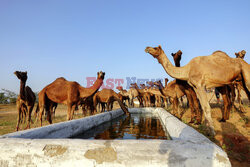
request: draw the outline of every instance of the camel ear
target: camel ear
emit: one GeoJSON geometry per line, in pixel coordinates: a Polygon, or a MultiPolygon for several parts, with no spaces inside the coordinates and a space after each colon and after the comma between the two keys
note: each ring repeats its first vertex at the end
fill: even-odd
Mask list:
{"type": "Polygon", "coordinates": [[[99,72],[97,72],[97,75],[99,75],[99,72]]]}
{"type": "Polygon", "coordinates": [[[105,72],[103,72],[103,76],[105,76],[105,72]]]}
{"type": "Polygon", "coordinates": [[[162,49],[161,45],[157,46],[161,49],[162,49]]]}
{"type": "Polygon", "coordinates": [[[171,54],[174,58],[174,53],[172,53],[171,54]]]}
{"type": "Polygon", "coordinates": [[[27,74],[27,71],[23,72],[26,74],[27,74]]]}
{"type": "Polygon", "coordinates": [[[240,55],[238,53],[235,53],[236,57],[236,58],[240,55]]]}

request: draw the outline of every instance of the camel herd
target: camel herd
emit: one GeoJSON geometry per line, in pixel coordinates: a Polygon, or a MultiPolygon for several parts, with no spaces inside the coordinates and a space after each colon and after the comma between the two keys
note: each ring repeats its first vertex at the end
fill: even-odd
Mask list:
{"type": "MultiPolygon", "coordinates": [[[[68,81],[64,78],[58,78],[53,82],[42,89],[38,95],[38,102],[35,115],[39,115],[40,123],[42,127],[42,119],[45,110],[48,123],[52,123],[52,116],[55,112],[58,103],[66,104],[68,108],[67,113],[67,120],[73,119],[75,109],[80,105],[85,115],[88,110],[93,114],[97,113],[97,108],[101,106],[101,112],[104,112],[106,106],[108,111],[112,110],[114,101],[117,101],[124,112],[129,115],[127,107],[134,107],[134,98],[138,99],[139,107],[167,107],[170,102],[172,105],[172,114],[181,118],[185,111],[180,109],[179,103],[184,95],[187,97],[188,106],[191,110],[191,119],[189,123],[193,123],[200,124],[202,120],[202,115],[204,112],[205,123],[211,135],[215,135],[213,123],[211,116],[211,110],[206,91],[211,88],[215,88],[221,93],[225,107],[222,111],[222,117],[221,121],[225,121],[229,119],[229,114],[232,107],[235,107],[234,103],[235,99],[235,92],[237,90],[240,109],[242,109],[242,102],[240,98],[240,93],[243,88],[246,93],[250,101],[250,65],[243,60],[246,53],[244,50],[235,54],[236,58],[229,57],[225,52],[219,51],[214,52],[212,55],[195,57],[186,65],[180,68],[180,64],[182,53],[180,50],[176,53],[171,54],[175,63],[174,67],[164,52],[161,46],[156,47],[146,47],[145,52],[148,53],[158,60],[168,74],[176,80],[169,82],[166,77],[164,87],[161,81],[151,82],[147,82],[147,85],[141,83],[140,87],[134,82],[128,91],[119,86],[116,88],[120,91],[117,93],[111,89],[105,89],[98,91],[103,83],[105,73],[101,71],[97,73],[97,79],[92,87],[86,88],[82,87],[79,83],[73,81],[68,81]],[[126,99],[128,102],[126,107],[126,99]]],[[[20,93],[17,100],[18,117],[16,129],[18,132],[20,123],[27,114],[27,128],[30,128],[31,114],[35,104],[35,95],[31,88],[26,86],[27,72],[16,71],[14,74],[20,79],[20,93]]]]}

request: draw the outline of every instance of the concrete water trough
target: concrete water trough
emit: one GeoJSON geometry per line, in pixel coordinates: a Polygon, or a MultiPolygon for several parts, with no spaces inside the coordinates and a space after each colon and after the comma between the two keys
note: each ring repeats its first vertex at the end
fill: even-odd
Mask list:
{"type": "Polygon", "coordinates": [[[0,136],[0,167],[15,166],[103,166],[167,166],[214,167],[231,166],[230,162],[225,152],[203,135],[177,119],[165,110],[161,108],[133,108],[128,110],[131,113],[142,113],[149,112],[159,116],[162,124],[170,136],[171,140],[105,140],[71,139],[71,137],[111,120],[123,115],[123,111],[120,109],[80,119],[54,124],[44,127],[21,131],[0,136]]]}

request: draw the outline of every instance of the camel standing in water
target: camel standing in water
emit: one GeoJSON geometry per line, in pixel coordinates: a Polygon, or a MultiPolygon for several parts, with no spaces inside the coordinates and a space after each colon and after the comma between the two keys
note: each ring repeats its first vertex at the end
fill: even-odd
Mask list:
{"type": "Polygon", "coordinates": [[[20,119],[23,114],[27,115],[25,114],[27,113],[23,113],[27,111],[28,116],[27,119],[28,119],[26,129],[29,128],[30,128],[31,115],[35,102],[36,98],[34,93],[30,87],[28,86],[26,86],[25,87],[28,76],[27,78],[27,72],[22,72],[18,71],[14,72],[14,73],[20,81],[20,93],[17,99],[16,105],[17,103],[18,116],[16,130],[17,132],[19,129],[20,119]]]}
{"type": "Polygon", "coordinates": [[[41,127],[42,125],[42,117],[44,110],[45,109],[46,109],[47,115],[47,120],[51,123],[52,123],[51,116],[51,111],[50,111],[52,104],[57,103],[59,103],[66,104],[68,108],[67,115],[67,120],[69,120],[73,119],[73,116],[76,105],[79,103],[80,99],[84,99],[95,94],[101,86],[103,83],[103,81],[105,74],[103,71],[97,73],[97,79],[94,84],[94,85],[89,88],[86,88],[82,87],[79,83],[72,81],[67,81],[64,77],[58,78],[55,81],[48,85],[44,88],[42,90],[39,94],[39,105],[38,105],[40,112],[39,116],[41,123],[41,127]]]}
{"type": "Polygon", "coordinates": [[[243,60],[234,58],[230,58],[226,53],[219,51],[214,52],[211,56],[201,56],[194,58],[186,65],[182,67],[174,67],[162,49],[160,45],[157,47],[146,47],[145,52],[150,54],[157,59],[160,64],[162,65],[165,70],[171,77],[182,80],[187,81],[189,85],[193,87],[200,101],[205,117],[205,123],[209,129],[211,133],[211,135],[215,135],[213,121],[211,115],[211,108],[207,97],[206,90],[215,87],[219,87],[230,84],[239,76],[242,75],[244,89],[247,93],[249,99],[250,97],[250,65],[243,60]],[[227,68],[225,71],[225,65],[227,68]]]}

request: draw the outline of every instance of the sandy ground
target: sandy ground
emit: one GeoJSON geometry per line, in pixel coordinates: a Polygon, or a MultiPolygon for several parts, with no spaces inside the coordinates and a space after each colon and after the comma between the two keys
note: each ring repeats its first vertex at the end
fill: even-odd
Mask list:
{"type": "MultiPolygon", "coordinates": [[[[216,133],[216,137],[210,139],[226,151],[228,155],[233,166],[239,166],[244,167],[250,166],[250,141],[250,108],[248,102],[246,101],[244,106],[245,110],[245,113],[240,113],[236,111],[232,111],[230,114],[230,119],[224,123],[218,121],[221,119],[221,108],[222,104],[217,104],[214,96],[210,92],[209,96],[210,102],[212,109],[212,116],[216,133]]],[[[0,135],[16,131],[17,114],[17,110],[15,105],[0,105],[0,135]]],[[[53,119],[53,123],[65,121],[66,120],[67,108],[65,105],[58,105],[55,118],[53,119]]],[[[190,109],[186,109],[186,111],[182,119],[183,123],[189,123],[191,114],[190,109]]],[[[205,135],[207,135],[204,125],[194,125],[192,124],[190,125],[205,135]]],[[[34,123],[31,124],[31,128],[38,127],[40,126],[40,122],[35,119],[32,113],[32,119],[34,123]]],[[[79,118],[83,117],[82,113],[79,109],[75,114],[74,118],[79,118]]],[[[119,108],[118,102],[114,104],[114,109],[119,108]]],[[[21,130],[25,128],[25,123],[20,126],[21,130]]],[[[42,125],[47,125],[48,123],[45,119],[42,125]]],[[[171,111],[171,106],[167,109],[171,111]]],[[[236,101],[236,107],[238,104],[236,101]]]]}

